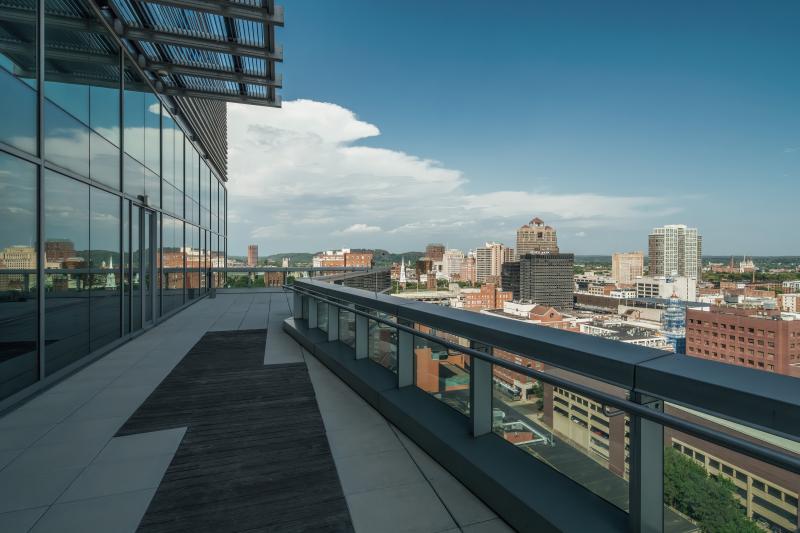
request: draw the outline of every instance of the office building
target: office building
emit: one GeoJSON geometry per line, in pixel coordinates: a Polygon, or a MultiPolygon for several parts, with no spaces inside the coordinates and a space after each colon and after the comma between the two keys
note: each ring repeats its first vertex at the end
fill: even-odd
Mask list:
{"type": "Polygon", "coordinates": [[[788,375],[800,376],[800,319],[796,319],[794,315],[784,315],[778,310],[770,310],[729,306],[714,306],[708,311],[688,309],[686,313],[686,355],[788,375]]]}
{"type": "Polygon", "coordinates": [[[456,249],[449,249],[444,252],[442,259],[442,272],[448,280],[453,280],[460,279],[465,259],[465,255],[463,251],[456,249]]]}
{"type": "Polygon", "coordinates": [[[684,225],[666,225],[666,226],[654,228],[648,239],[649,271],[650,276],[675,276],[693,277],[699,280],[702,276],[702,239],[696,228],[689,228],[684,225]]]}
{"type": "Polygon", "coordinates": [[[640,251],[635,252],[617,253],[612,254],[612,277],[616,283],[625,285],[630,284],[638,277],[642,276],[644,272],[644,254],[640,251]]]}
{"type": "Polygon", "coordinates": [[[460,277],[462,281],[474,284],[477,282],[477,277],[476,254],[474,251],[470,251],[465,258],[462,267],[460,277]]]}
{"type": "Polygon", "coordinates": [[[510,261],[503,263],[501,270],[501,286],[503,290],[511,292],[515,301],[520,299],[520,261],[510,261]]]}
{"type": "Polygon", "coordinates": [[[488,278],[493,277],[499,280],[501,273],[501,267],[504,262],[513,260],[514,252],[513,248],[509,248],[500,243],[494,242],[487,242],[484,247],[476,249],[476,270],[477,282],[481,283],[486,282],[488,278]]]}
{"type": "Polygon", "coordinates": [[[248,245],[247,266],[253,267],[258,265],[258,245],[252,244],[248,245]]]}
{"type": "Polygon", "coordinates": [[[697,282],[695,277],[684,277],[644,276],[634,279],[634,286],[637,298],[654,298],[667,299],[675,295],[681,300],[693,302],[697,300],[696,291],[697,282]]]}
{"type": "Polygon", "coordinates": [[[425,252],[425,256],[431,259],[435,262],[439,262],[443,260],[443,258],[445,251],[445,245],[438,243],[431,243],[426,246],[425,252]]]}
{"type": "Polygon", "coordinates": [[[178,0],[168,7],[158,3],[50,1],[24,2],[0,6],[0,177],[3,187],[0,242],[3,270],[15,269],[13,274],[0,272],[4,321],[0,326],[0,400],[66,371],[114,343],[135,334],[204,294],[220,277],[210,272],[212,265],[224,264],[227,245],[227,100],[279,107],[275,61],[280,61],[268,17],[271,5],[210,14],[207,7],[178,0]],[[233,69],[243,54],[254,54],[258,49],[261,59],[243,71],[233,69]],[[243,16],[252,32],[261,34],[259,43],[235,32],[243,16]],[[12,282],[18,276],[27,276],[28,285],[12,282]]]}
{"type": "Polygon", "coordinates": [[[527,224],[523,225],[517,230],[516,243],[516,257],[520,257],[526,254],[533,253],[559,253],[557,242],[556,230],[550,226],[546,225],[540,218],[536,217],[527,224]]]}
{"type": "Polygon", "coordinates": [[[520,256],[520,298],[524,301],[530,301],[541,305],[550,306],[560,310],[568,310],[573,308],[573,301],[574,283],[573,278],[574,254],[568,253],[537,253],[520,256]]]}
{"type": "Polygon", "coordinates": [[[329,250],[315,254],[312,260],[312,266],[316,268],[323,267],[333,268],[336,267],[351,267],[370,268],[373,263],[373,252],[369,250],[352,250],[348,248],[344,248],[340,250],[329,250]]]}

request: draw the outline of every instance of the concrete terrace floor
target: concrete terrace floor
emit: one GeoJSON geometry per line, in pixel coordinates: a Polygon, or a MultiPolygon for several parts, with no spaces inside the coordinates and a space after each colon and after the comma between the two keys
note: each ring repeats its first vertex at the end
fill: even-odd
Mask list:
{"type": "Polygon", "coordinates": [[[353,524],[357,532],[503,532],[512,530],[469,491],[327,369],[283,332],[281,322],[290,315],[290,295],[278,292],[219,293],[216,299],[203,299],[0,418],[0,532],[136,531],[183,437],[185,427],[122,437],[113,437],[133,413],[207,331],[268,328],[264,364],[306,362],[353,524]]]}

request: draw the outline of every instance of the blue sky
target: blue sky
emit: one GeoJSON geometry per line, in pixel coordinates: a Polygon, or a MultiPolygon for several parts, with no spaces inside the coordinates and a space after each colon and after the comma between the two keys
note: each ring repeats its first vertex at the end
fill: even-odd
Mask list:
{"type": "MultiPolygon", "coordinates": [[[[800,238],[795,231],[800,163],[800,2],[686,2],[682,3],[604,2],[341,1],[331,2],[285,0],[286,26],[277,35],[285,50],[283,99],[336,104],[338,125],[369,124],[378,131],[333,138],[338,148],[369,147],[400,153],[458,173],[442,186],[438,204],[416,205],[413,189],[428,178],[386,171],[375,179],[374,163],[342,169],[333,156],[314,162],[315,175],[340,172],[351,181],[395,183],[396,200],[409,206],[407,221],[400,212],[363,210],[356,195],[325,189],[324,179],[313,186],[306,211],[325,212],[318,223],[282,230],[280,208],[250,214],[245,201],[239,214],[242,232],[268,252],[291,251],[302,241],[306,250],[347,246],[383,247],[395,251],[421,249],[426,242],[442,240],[455,247],[474,248],[488,238],[512,243],[514,228],[538,214],[558,229],[562,249],[579,253],[602,253],[646,247],[646,234],[655,224],[684,223],[700,228],[707,254],[800,254],[800,238]],[[500,191],[531,201],[530,213],[518,205],[506,212],[495,201],[488,209],[485,196],[500,191]],[[603,202],[583,211],[580,195],[602,196],[603,202]],[[453,212],[466,202],[474,206],[467,216],[453,212]],[[324,203],[327,195],[342,209],[326,209],[324,203]],[[628,198],[618,212],[614,197],[628,198]]],[[[292,106],[247,118],[293,139],[318,127],[276,115],[284,111],[305,117],[309,110],[292,106]]],[[[231,182],[239,177],[251,187],[313,181],[311,174],[274,176],[266,167],[258,183],[236,175],[236,169],[249,169],[251,161],[237,163],[232,152],[231,182]]],[[[300,165],[310,157],[299,149],[269,153],[270,159],[297,157],[300,165]]],[[[418,186],[427,199],[437,194],[435,186],[418,186]]],[[[247,243],[232,241],[233,252],[247,243]]]]}

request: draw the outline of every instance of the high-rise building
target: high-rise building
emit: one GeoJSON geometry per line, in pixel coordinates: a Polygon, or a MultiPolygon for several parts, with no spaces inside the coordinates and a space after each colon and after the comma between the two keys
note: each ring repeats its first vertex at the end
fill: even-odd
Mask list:
{"type": "Polygon", "coordinates": [[[503,263],[501,270],[501,287],[503,291],[511,292],[514,300],[520,300],[520,261],[510,261],[503,263]]]}
{"type": "Polygon", "coordinates": [[[425,252],[425,256],[431,259],[435,262],[442,261],[445,250],[445,245],[438,243],[431,243],[426,246],[425,252]]]}
{"type": "Polygon", "coordinates": [[[258,245],[254,244],[250,244],[252,245],[248,245],[247,266],[252,267],[257,266],[258,262],[258,245]]]}
{"type": "Polygon", "coordinates": [[[516,243],[516,257],[531,253],[559,253],[557,242],[556,230],[550,226],[546,225],[540,218],[536,217],[528,224],[522,226],[517,230],[516,243]]]}
{"type": "Polygon", "coordinates": [[[537,253],[535,254],[526,254],[520,257],[520,300],[529,301],[542,305],[550,306],[560,310],[573,309],[574,276],[573,272],[574,264],[574,253],[537,253]]]}
{"type": "Polygon", "coordinates": [[[681,302],[675,294],[669,299],[669,304],[664,311],[662,317],[662,332],[675,353],[683,355],[686,351],[686,334],[685,323],[686,307],[681,302]]]}
{"type": "Polygon", "coordinates": [[[465,255],[463,251],[456,249],[449,249],[444,252],[442,260],[442,273],[449,279],[453,279],[456,277],[460,277],[463,265],[465,259],[465,255]]]}
{"type": "Polygon", "coordinates": [[[476,251],[470,251],[465,258],[463,263],[460,277],[462,281],[473,283],[477,282],[476,251]]]}
{"type": "Polygon", "coordinates": [[[612,277],[618,284],[632,284],[636,278],[643,275],[644,263],[644,256],[642,251],[635,251],[637,252],[617,253],[612,254],[612,277]]]}
{"type": "Polygon", "coordinates": [[[501,265],[506,261],[513,260],[513,250],[500,243],[494,242],[487,242],[484,247],[478,248],[476,252],[476,271],[477,282],[483,283],[491,276],[499,279],[501,274],[501,265]]]}
{"type": "Polygon", "coordinates": [[[702,276],[702,239],[696,228],[689,228],[685,225],[670,225],[654,228],[648,239],[649,271],[649,276],[668,276],[672,275],[693,277],[699,280],[702,276]]]}

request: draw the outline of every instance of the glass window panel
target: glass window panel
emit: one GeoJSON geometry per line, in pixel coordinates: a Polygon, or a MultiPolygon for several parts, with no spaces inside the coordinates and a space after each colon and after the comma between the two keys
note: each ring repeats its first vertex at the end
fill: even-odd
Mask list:
{"type": "Polygon", "coordinates": [[[328,311],[329,307],[327,303],[323,302],[317,302],[317,306],[318,310],[317,319],[318,328],[326,333],[328,330],[328,311]]]}
{"type": "Polygon", "coordinates": [[[60,81],[53,81],[48,78],[50,74],[49,70],[46,76],[45,91],[45,95],[48,100],[70,115],[75,119],[87,126],[90,121],[90,86],[80,83],[68,83],[60,81]]]}
{"type": "Polygon", "coordinates": [[[37,149],[36,142],[37,123],[36,100],[36,26],[35,21],[37,2],[26,2],[24,3],[15,3],[15,9],[28,11],[34,18],[30,22],[17,21],[12,24],[17,38],[26,43],[12,51],[7,50],[0,52],[0,116],[0,141],[4,142],[28,153],[35,154],[37,149]]]}
{"type": "MultiPolygon", "coordinates": [[[[397,373],[397,346],[398,338],[397,329],[389,325],[377,322],[373,320],[369,320],[368,352],[369,358],[393,372],[397,373]]],[[[378,315],[384,318],[392,318],[384,313],[378,313],[378,315]]]]}
{"type": "Polygon", "coordinates": [[[89,276],[83,270],[75,272],[70,271],[88,268],[89,248],[89,186],[53,172],[45,171],[45,257],[47,272],[45,283],[45,334],[47,341],[45,372],[48,376],[86,355],[90,351],[89,326],[89,276]]]}
{"type": "Polygon", "coordinates": [[[160,180],[156,174],[146,169],[145,172],[145,193],[148,198],[148,206],[161,207],[161,197],[160,180]]]}
{"type": "Polygon", "coordinates": [[[90,150],[91,158],[90,165],[91,179],[112,187],[116,189],[120,189],[120,153],[119,148],[107,140],[103,137],[92,131],[90,135],[90,150]]]}
{"type": "Polygon", "coordinates": [[[141,329],[142,325],[142,278],[141,273],[142,259],[141,236],[141,224],[142,208],[132,203],[131,208],[131,260],[130,264],[131,274],[131,305],[130,309],[131,319],[131,328],[135,331],[141,329]]]}
{"type": "Polygon", "coordinates": [[[89,163],[90,143],[89,128],[54,103],[47,101],[45,105],[45,158],[49,161],[82,176],[89,177],[90,173],[89,163]]]}
{"type": "Polygon", "coordinates": [[[174,184],[178,190],[183,191],[184,185],[184,134],[177,126],[173,131],[174,139],[175,179],[174,184]]]}
{"type": "Polygon", "coordinates": [[[339,340],[352,348],[355,348],[355,329],[356,315],[352,312],[343,309],[339,309],[339,340]]]}
{"type": "Polygon", "coordinates": [[[124,141],[124,148],[125,152],[140,162],[144,162],[145,158],[145,96],[141,88],[142,82],[137,72],[132,68],[126,68],[125,77],[126,89],[124,93],[124,126],[125,130],[124,141]]]}
{"type": "Polygon", "coordinates": [[[38,367],[36,342],[37,302],[37,279],[36,275],[37,259],[36,226],[37,222],[36,199],[36,166],[14,157],[0,152],[0,226],[0,318],[0,399],[5,398],[38,380],[38,367]]]}
{"type": "Polygon", "coordinates": [[[120,336],[120,286],[121,266],[119,254],[120,246],[120,199],[115,195],[92,187],[90,195],[90,241],[91,249],[90,264],[92,271],[90,278],[90,313],[91,321],[90,330],[91,334],[90,347],[92,352],[120,336]]]}
{"type": "Polygon", "coordinates": [[[172,118],[164,108],[162,111],[162,178],[167,182],[171,184],[175,182],[175,154],[176,150],[175,141],[175,124],[172,118]]]}
{"type": "Polygon", "coordinates": [[[145,194],[145,167],[132,157],[126,154],[124,161],[124,192],[135,197],[145,194]]]}
{"type": "Polygon", "coordinates": [[[156,96],[150,93],[146,93],[144,98],[145,110],[145,160],[143,161],[150,170],[156,173],[160,173],[160,156],[161,150],[160,127],[160,122],[161,108],[160,103],[156,96]]]}
{"type": "Polygon", "coordinates": [[[465,415],[469,415],[469,399],[471,358],[463,353],[450,349],[439,343],[415,336],[414,343],[415,385],[465,415]]]}
{"type": "Polygon", "coordinates": [[[93,85],[90,89],[90,126],[93,130],[118,147],[120,143],[120,111],[119,88],[119,78],[118,73],[114,76],[110,76],[104,85],[93,85]]]}

